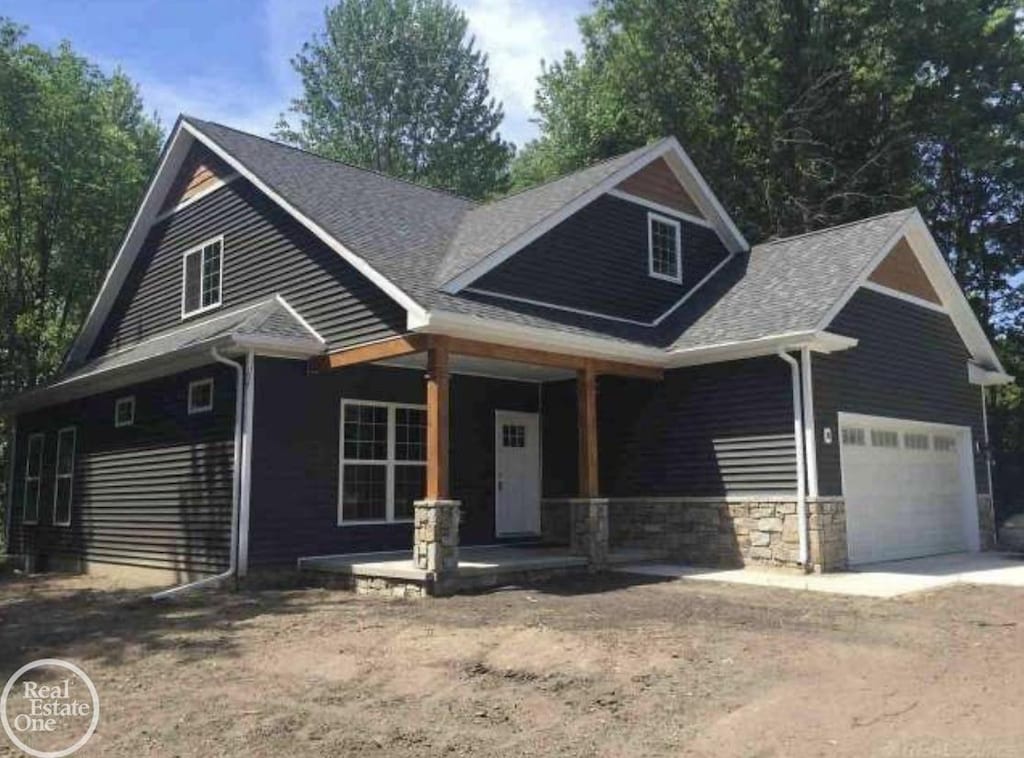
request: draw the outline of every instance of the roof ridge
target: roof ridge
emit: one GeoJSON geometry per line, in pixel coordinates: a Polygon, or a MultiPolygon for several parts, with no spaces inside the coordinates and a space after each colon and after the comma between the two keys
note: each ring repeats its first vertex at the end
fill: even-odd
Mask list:
{"type": "Polygon", "coordinates": [[[276,147],[284,148],[319,160],[375,175],[381,178],[467,202],[474,206],[480,206],[479,202],[461,195],[453,191],[418,183],[402,177],[393,176],[378,170],[356,165],[342,160],[321,155],[305,149],[233,127],[216,121],[202,119],[182,113],[180,117],[198,125],[208,124],[232,131],[270,144],[276,147]]]}
{"type": "Polygon", "coordinates": [[[480,207],[492,205],[517,196],[539,189],[580,173],[619,159],[631,154],[646,150],[670,138],[662,137],[655,141],[647,144],[603,159],[598,161],[558,175],[537,184],[522,188],[498,198],[480,204],[480,207]]]}
{"type": "Polygon", "coordinates": [[[802,238],[826,233],[869,222],[891,216],[905,215],[918,210],[915,206],[908,206],[908,207],[895,211],[884,212],[860,219],[846,222],[836,225],[763,242],[754,245],[753,249],[772,246],[783,243],[787,243],[802,238]]]}

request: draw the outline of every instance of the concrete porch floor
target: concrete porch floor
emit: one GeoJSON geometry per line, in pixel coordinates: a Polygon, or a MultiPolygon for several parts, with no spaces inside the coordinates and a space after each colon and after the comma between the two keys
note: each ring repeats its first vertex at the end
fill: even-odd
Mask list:
{"type": "Polygon", "coordinates": [[[618,567],[616,571],[641,575],[699,581],[719,582],[881,598],[890,598],[914,592],[937,589],[956,584],[979,584],[1024,587],[1024,554],[987,552],[983,553],[957,553],[858,566],[855,570],[825,574],[805,574],[779,570],[748,568],[723,570],[664,563],[640,563],[618,567]]]}
{"type": "MultiPolygon", "coordinates": [[[[563,547],[501,545],[493,546],[461,547],[459,551],[459,566],[455,577],[456,589],[475,589],[499,586],[553,573],[583,572],[587,570],[587,560],[563,547]]],[[[298,559],[299,571],[342,575],[352,577],[423,583],[431,581],[430,573],[414,566],[410,551],[400,551],[307,557],[298,559]]],[[[609,564],[616,566],[639,563],[654,557],[648,552],[640,550],[615,550],[609,554],[609,564]]]]}

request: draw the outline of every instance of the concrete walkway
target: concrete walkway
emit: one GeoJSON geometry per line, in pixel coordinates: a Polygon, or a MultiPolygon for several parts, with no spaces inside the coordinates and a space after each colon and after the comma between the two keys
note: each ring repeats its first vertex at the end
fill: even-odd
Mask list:
{"type": "Polygon", "coordinates": [[[668,577],[696,581],[709,581],[882,598],[892,598],[909,593],[936,589],[960,583],[1024,587],[1024,554],[991,553],[960,553],[860,566],[853,571],[817,575],[765,569],[710,569],[663,563],[634,564],[614,569],[621,572],[650,576],[668,577]]]}

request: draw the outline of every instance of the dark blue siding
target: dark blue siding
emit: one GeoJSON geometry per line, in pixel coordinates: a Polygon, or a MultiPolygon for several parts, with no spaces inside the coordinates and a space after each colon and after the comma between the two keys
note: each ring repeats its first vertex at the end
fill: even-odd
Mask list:
{"type": "MultiPolygon", "coordinates": [[[[250,546],[250,565],[290,563],[300,556],[412,548],[411,524],[337,526],[339,418],[341,399],[425,404],[424,376],[421,370],[367,366],[320,374],[309,374],[303,362],[261,358],[256,360],[250,546]]],[[[534,384],[456,375],[451,380],[450,438],[451,494],[463,504],[460,538],[464,544],[492,542],[494,538],[494,410],[537,411],[538,387],[534,384]]]]}
{"type": "Polygon", "coordinates": [[[235,374],[222,365],[213,365],[19,416],[12,519],[12,551],[50,558],[79,558],[91,561],[196,572],[225,570],[229,558],[233,478],[235,374]],[[52,525],[57,431],[64,426],[77,427],[71,526],[52,525]],[[24,525],[22,515],[25,463],[28,435],[41,431],[45,436],[39,525],[24,525]],[[187,415],[187,387],[190,380],[208,377],[215,379],[215,401],[212,413],[187,415]],[[115,429],[113,419],[115,399],[130,395],[136,397],[135,425],[115,429]]]}
{"type": "MultiPolygon", "coordinates": [[[[239,178],[153,226],[89,357],[103,354],[181,325],[182,252],[215,236],[224,234],[223,294],[221,311],[280,294],[318,330],[332,348],[392,336],[405,331],[405,311],[328,247],[245,180],[239,178]]],[[[214,311],[196,317],[208,318],[214,311]]]]}
{"type": "MultiPolygon", "coordinates": [[[[598,404],[600,488],[603,495],[618,497],[643,496],[717,496],[725,494],[794,492],[796,479],[790,368],[775,356],[668,371],[662,383],[608,377],[600,378],[598,404]]],[[[544,494],[548,497],[572,496],[576,491],[576,439],[575,382],[545,385],[544,494]]]]}
{"type": "MultiPolygon", "coordinates": [[[[970,356],[948,315],[861,288],[828,327],[831,332],[859,339],[858,347],[830,355],[816,355],[812,358],[820,494],[825,495],[842,495],[838,435],[838,411],[972,427],[974,441],[984,440],[980,388],[968,382],[967,363],[970,356]],[[823,430],[826,426],[833,431],[833,444],[825,444],[823,430]]],[[[987,492],[987,476],[982,455],[975,455],[978,492],[987,492]]]]}
{"type": "Polygon", "coordinates": [[[679,284],[653,278],[648,273],[648,207],[606,195],[591,203],[472,284],[471,287],[644,322],[652,321],[674,304],[729,254],[713,230],[681,220],[683,281],[679,284]]]}

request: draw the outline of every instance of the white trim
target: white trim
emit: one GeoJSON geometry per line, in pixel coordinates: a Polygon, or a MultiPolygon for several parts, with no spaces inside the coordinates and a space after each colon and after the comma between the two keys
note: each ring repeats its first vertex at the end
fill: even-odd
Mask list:
{"type": "Polygon", "coordinates": [[[748,244],[724,210],[677,140],[669,137],[651,145],[630,163],[581,194],[480,260],[451,278],[442,285],[441,289],[448,294],[456,294],[487,272],[499,265],[521,249],[599,197],[617,186],[622,180],[638,171],[656,159],[663,157],[702,212],[707,216],[728,250],[734,252],[749,249],[748,244]]]}
{"type": "Polygon", "coordinates": [[[648,327],[653,326],[655,322],[648,322],[622,317],[561,305],[539,300],[507,294],[485,289],[472,287],[466,287],[463,292],[478,294],[526,304],[539,306],[586,316],[639,326],[648,327]]]}
{"type": "Polygon", "coordinates": [[[859,343],[857,339],[826,332],[803,331],[765,337],[749,340],[728,342],[715,345],[671,351],[670,355],[673,359],[669,367],[674,367],[707,364],[774,354],[780,349],[793,350],[808,348],[816,352],[827,353],[837,352],[853,348],[859,343]]]}
{"type": "Polygon", "coordinates": [[[182,121],[182,127],[190,134],[253,184],[361,273],[412,314],[422,317],[426,312],[418,303],[374,268],[366,261],[351,251],[338,240],[288,202],[226,150],[186,121],[182,121]]]}
{"type": "Polygon", "coordinates": [[[809,348],[801,348],[800,356],[803,408],[804,443],[806,448],[805,460],[807,483],[807,495],[812,498],[818,498],[819,490],[816,443],[817,444],[813,393],[812,354],[809,348]]]}
{"type": "MultiPolygon", "coordinates": [[[[995,498],[992,470],[992,457],[991,453],[987,411],[987,396],[986,389],[983,385],[980,389],[982,405],[983,429],[983,437],[985,445],[985,456],[988,493],[992,510],[993,524],[993,530],[997,529],[994,512],[995,498]]],[[[998,534],[993,534],[993,540],[997,539],[998,534]]]]}
{"type": "Polygon", "coordinates": [[[677,220],[648,210],[647,215],[648,247],[648,273],[649,277],[681,285],[683,279],[682,240],[681,222],[677,220]],[[674,229],[674,248],[676,275],[665,274],[654,271],[654,226],[656,222],[674,229]]]}
{"type": "Polygon", "coordinates": [[[123,428],[133,426],[135,421],[136,397],[135,395],[121,397],[116,399],[114,405],[114,428],[123,428]],[[130,407],[131,411],[129,420],[124,422],[120,421],[120,409],[125,403],[130,407]]]}
{"type": "Polygon", "coordinates": [[[244,389],[245,396],[243,417],[241,475],[238,526],[238,548],[236,569],[239,577],[247,576],[248,561],[251,483],[254,401],[255,365],[254,354],[251,349],[246,355],[244,389]]]}
{"type": "Polygon", "coordinates": [[[211,194],[217,190],[238,179],[241,175],[236,172],[232,172],[223,177],[217,177],[205,188],[168,210],[161,213],[154,218],[153,224],[160,223],[178,212],[211,194]]]}
{"type": "Polygon", "coordinates": [[[287,310],[291,316],[297,320],[301,324],[311,333],[318,342],[326,345],[326,341],[322,336],[286,299],[278,293],[274,296],[278,303],[287,310]]]}
{"type": "Polygon", "coordinates": [[[156,171],[150,180],[148,187],[125,236],[85,319],[81,330],[74,340],[65,360],[65,364],[87,353],[91,349],[100,328],[115,300],[159,209],[156,200],[159,193],[161,201],[170,187],[191,143],[187,137],[182,139],[184,121],[180,117],[167,143],[156,171]]]}
{"type": "Polygon", "coordinates": [[[354,398],[341,398],[339,419],[337,521],[337,527],[376,525],[412,522],[411,518],[396,519],[394,514],[395,500],[395,467],[400,466],[421,466],[425,469],[428,461],[397,460],[395,456],[396,430],[396,412],[398,408],[426,411],[426,406],[422,404],[365,400],[354,398]],[[361,465],[382,466],[385,470],[385,486],[386,498],[384,519],[344,519],[344,473],[346,465],[361,465]],[[386,459],[346,459],[345,454],[345,409],[349,405],[387,408],[387,442],[386,459]]]}
{"type": "Polygon", "coordinates": [[[652,326],[658,326],[681,306],[700,289],[716,274],[735,258],[735,253],[732,253],[727,256],[718,264],[695,285],[688,290],[679,300],[650,324],[652,326]]]}
{"type": "Polygon", "coordinates": [[[214,404],[214,378],[205,378],[189,382],[188,387],[187,399],[188,407],[188,415],[195,415],[212,411],[214,404]],[[209,403],[206,405],[193,405],[193,389],[205,385],[209,386],[210,392],[209,403]]]}
{"type": "Polygon", "coordinates": [[[181,321],[186,320],[195,316],[221,307],[223,299],[224,281],[223,275],[225,252],[224,235],[220,234],[186,250],[181,255],[182,280],[181,301],[181,321]],[[204,253],[207,248],[219,243],[220,248],[218,259],[219,265],[216,302],[207,305],[203,305],[204,294],[203,289],[207,276],[204,253]],[[187,263],[189,256],[199,255],[199,307],[186,312],[187,274],[187,263]]]}
{"type": "Polygon", "coordinates": [[[58,430],[57,434],[56,453],[54,471],[53,514],[52,522],[54,526],[68,527],[72,521],[73,487],[76,457],[77,429],[73,426],[67,426],[58,430]],[[59,488],[58,483],[61,478],[68,480],[68,512],[66,521],[58,521],[57,512],[59,488]],[[61,438],[67,432],[71,432],[71,471],[62,474],[60,470],[61,446],[61,438]]]}
{"type": "Polygon", "coordinates": [[[948,315],[948,309],[943,306],[908,293],[885,286],[869,280],[862,284],[863,288],[882,294],[931,310],[948,315]]]}
{"type": "Polygon", "coordinates": [[[39,523],[41,491],[45,445],[45,433],[39,432],[27,435],[25,473],[23,478],[22,505],[22,525],[35,525],[39,523]],[[27,499],[28,491],[27,484],[31,481],[37,482],[35,509],[35,518],[30,520],[27,517],[27,499]],[[29,475],[32,448],[32,444],[35,439],[40,439],[39,452],[37,457],[38,465],[38,473],[34,477],[29,475]]]}
{"type": "Polygon", "coordinates": [[[805,444],[803,438],[805,428],[801,395],[801,382],[799,362],[785,351],[780,349],[777,353],[778,357],[790,366],[793,415],[794,441],[797,471],[797,485],[796,498],[797,502],[799,563],[807,571],[809,560],[807,498],[805,482],[806,474],[805,444]]]}
{"type": "Polygon", "coordinates": [[[1003,372],[986,369],[970,361],[968,363],[968,379],[971,384],[985,386],[1002,385],[1014,382],[1014,377],[1003,372]]]}
{"type": "Polygon", "coordinates": [[[651,209],[660,213],[676,217],[681,220],[713,230],[712,224],[700,217],[660,203],[614,188],[605,193],[610,196],[651,209]]]}

